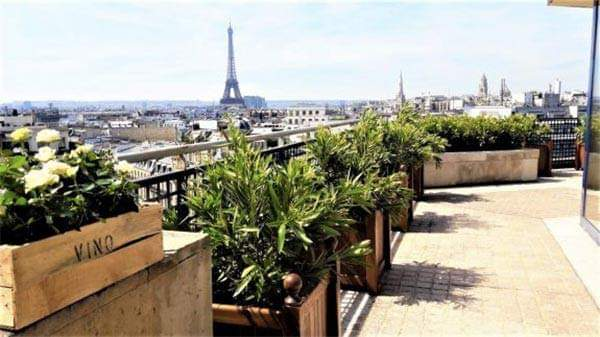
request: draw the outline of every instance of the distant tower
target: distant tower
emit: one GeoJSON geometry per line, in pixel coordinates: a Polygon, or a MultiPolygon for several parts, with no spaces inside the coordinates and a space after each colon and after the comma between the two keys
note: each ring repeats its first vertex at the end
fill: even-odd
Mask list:
{"type": "Polygon", "coordinates": [[[244,106],[244,101],[240,91],[235,69],[233,42],[232,36],[233,31],[230,23],[228,30],[228,59],[227,76],[224,93],[220,103],[224,105],[233,105],[244,106]],[[234,97],[231,96],[231,91],[234,90],[234,97]]]}
{"type": "Polygon", "coordinates": [[[402,106],[406,101],[406,100],[403,88],[403,77],[401,72],[400,76],[399,85],[399,90],[397,95],[396,100],[397,105],[402,106]]]}
{"type": "Polygon", "coordinates": [[[478,96],[483,98],[488,97],[488,85],[487,78],[485,74],[484,73],[480,81],[479,87],[478,96]]]}
{"type": "Polygon", "coordinates": [[[506,81],[503,77],[501,80],[500,88],[500,92],[499,92],[501,103],[505,103],[507,100],[507,99],[511,97],[511,93],[507,85],[506,86],[506,81]]]}
{"type": "Polygon", "coordinates": [[[553,88],[554,88],[556,94],[561,95],[562,84],[560,79],[556,78],[558,79],[555,79],[553,88]]]}

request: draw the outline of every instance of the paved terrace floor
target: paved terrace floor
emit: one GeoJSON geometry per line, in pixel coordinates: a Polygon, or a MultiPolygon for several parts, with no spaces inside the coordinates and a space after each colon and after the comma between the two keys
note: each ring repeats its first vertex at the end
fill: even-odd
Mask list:
{"type": "Polygon", "coordinates": [[[600,336],[600,311],[541,219],[575,216],[579,213],[581,174],[571,170],[556,172],[556,176],[536,183],[426,190],[426,201],[418,203],[414,226],[403,237],[393,260],[393,268],[385,275],[383,290],[379,297],[371,297],[364,293],[344,292],[342,310],[345,336],[415,336],[476,335],[480,336],[579,335],[600,336]]]}

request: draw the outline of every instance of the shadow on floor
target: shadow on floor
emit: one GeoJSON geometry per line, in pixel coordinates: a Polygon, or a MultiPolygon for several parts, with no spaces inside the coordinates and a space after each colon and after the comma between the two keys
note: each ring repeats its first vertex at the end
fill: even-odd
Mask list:
{"type": "Polygon", "coordinates": [[[475,194],[460,194],[448,192],[428,192],[423,196],[423,201],[430,203],[438,203],[442,202],[456,204],[477,201],[487,201],[487,199],[475,194]]]}
{"type": "Polygon", "coordinates": [[[468,293],[468,289],[473,288],[483,281],[485,276],[475,270],[441,266],[442,265],[416,261],[412,263],[402,264],[394,264],[383,280],[383,288],[381,296],[392,296],[397,297],[396,304],[405,305],[417,305],[422,302],[429,302],[446,303],[451,305],[455,308],[464,307],[476,299],[468,293]]]}
{"type": "MultiPolygon", "coordinates": [[[[392,297],[392,302],[383,302],[383,305],[394,305],[409,306],[432,302],[446,304],[456,309],[465,307],[477,300],[468,290],[476,286],[484,280],[485,276],[473,269],[465,269],[441,266],[442,265],[416,261],[412,263],[392,265],[392,269],[387,272],[382,281],[383,287],[379,297],[392,297]]],[[[370,312],[376,304],[377,297],[368,295],[367,293],[351,291],[343,291],[341,298],[341,312],[344,337],[359,336],[370,312]]]]}
{"type": "Polygon", "coordinates": [[[449,233],[456,232],[457,229],[462,228],[468,228],[479,229],[490,226],[489,224],[473,218],[465,214],[441,215],[434,212],[425,212],[421,214],[415,215],[413,224],[410,224],[409,232],[443,233],[449,233]]]}

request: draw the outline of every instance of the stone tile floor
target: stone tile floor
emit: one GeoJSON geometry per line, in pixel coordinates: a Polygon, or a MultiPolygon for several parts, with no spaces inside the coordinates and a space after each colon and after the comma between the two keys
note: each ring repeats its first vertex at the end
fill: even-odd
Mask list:
{"type": "Polygon", "coordinates": [[[426,199],[418,204],[412,229],[402,236],[400,245],[393,258],[393,265],[384,278],[382,293],[376,297],[354,292],[343,292],[342,311],[345,336],[420,336],[468,335],[489,336],[574,335],[600,336],[600,311],[541,219],[574,216],[579,213],[581,173],[571,171],[556,171],[556,176],[532,183],[426,190],[426,199]]]}

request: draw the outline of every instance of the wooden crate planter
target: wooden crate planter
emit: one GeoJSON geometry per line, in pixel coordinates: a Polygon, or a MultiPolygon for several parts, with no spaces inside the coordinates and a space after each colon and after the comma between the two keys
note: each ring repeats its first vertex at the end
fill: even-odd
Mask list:
{"type": "Polygon", "coordinates": [[[534,148],[539,149],[540,153],[538,160],[538,176],[543,177],[552,177],[552,151],[554,146],[552,140],[550,140],[544,144],[540,145],[534,148]]]}
{"type": "Polygon", "coordinates": [[[414,195],[414,200],[421,200],[424,195],[424,186],[423,182],[424,172],[424,165],[420,165],[417,167],[412,167],[410,171],[409,178],[410,183],[409,187],[413,189],[414,195]]]}
{"type": "Polygon", "coordinates": [[[360,266],[352,266],[342,263],[340,279],[342,288],[366,291],[373,295],[378,294],[380,290],[381,286],[380,278],[386,268],[386,257],[389,257],[390,241],[390,232],[384,228],[384,217],[382,212],[378,210],[365,218],[358,231],[345,234],[345,239],[348,244],[354,244],[367,239],[371,241],[371,245],[372,253],[365,256],[364,265],[360,266]]]}
{"type": "Polygon", "coordinates": [[[157,204],[149,204],[141,207],[139,212],[132,212],[91,224],[75,230],[20,246],[0,245],[0,327],[13,330],[22,328],[106,287],[139,271],[161,260],[163,256],[161,227],[162,223],[162,207],[157,204]]]}
{"type": "Polygon", "coordinates": [[[332,309],[327,300],[327,290],[330,279],[326,278],[320,282],[314,290],[306,297],[291,304],[287,297],[283,309],[275,309],[263,307],[243,306],[213,303],[214,336],[312,336],[329,336],[327,329],[327,319],[328,309],[332,309]]]}
{"type": "MultiPolygon", "coordinates": [[[[413,200],[409,206],[401,211],[397,212],[386,212],[384,215],[384,222],[388,225],[390,229],[394,231],[398,231],[407,232],[413,220],[413,211],[416,205],[416,200],[413,200]]],[[[422,177],[423,168],[421,165],[420,169],[416,170],[411,169],[405,180],[404,186],[412,189],[416,196],[415,188],[414,186],[416,181],[420,181],[416,184],[420,184],[419,188],[423,189],[422,180],[414,177],[420,176],[422,177]]]]}
{"type": "Polygon", "coordinates": [[[578,170],[583,170],[585,162],[586,151],[585,150],[585,145],[582,141],[577,141],[576,145],[575,164],[575,169],[578,170]]]}

